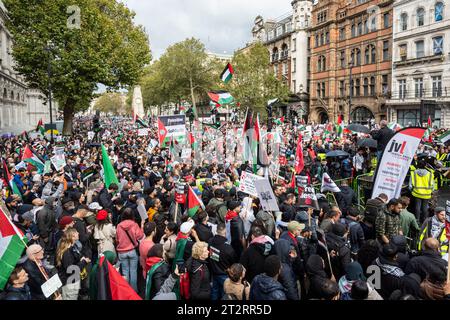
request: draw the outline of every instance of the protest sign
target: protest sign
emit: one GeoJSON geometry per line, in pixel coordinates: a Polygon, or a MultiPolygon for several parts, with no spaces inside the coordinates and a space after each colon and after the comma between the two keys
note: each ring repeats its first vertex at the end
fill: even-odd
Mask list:
{"type": "Polygon", "coordinates": [[[58,171],[62,169],[66,166],[65,156],[63,155],[56,155],[51,158],[51,162],[55,168],[56,171],[58,171]]]}
{"type": "Polygon", "coordinates": [[[93,131],[89,131],[87,134],[88,136],[88,140],[92,140],[94,138],[95,134],[93,131]]]}
{"type": "Polygon", "coordinates": [[[175,194],[175,200],[177,203],[184,204],[186,200],[185,187],[185,183],[179,182],[176,183],[175,194]]]}
{"type": "Polygon", "coordinates": [[[299,207],[307,207],[312,208],[318,210],[320,209],[318,203],[314,188],[310,185],[309,185],[304,188],[303,192],[299,195],[299,207]]]}
{"type": "Polygon", "coordinates": [[[184,159],[189,159],[191,157],[192,149],[190,148],[185,148],[187,149],[183,149],[181,154],[181,158],[184,159]]]}
{"type": "Polygon", "coordinates": [[[161,149],[169,146],[172,137],[181,144],[184,144],[186,137],[186,115],[173,115],[171,116],[162,116],[158,117],[158,133],[161,149]]]}
{"type": "Polygon", "coordinates": [[[140,128],[142,129],[138,129],[138,136],[148,136],[150,131],[150,129],[148,128],[140,128]]]}
{"type": "Polygon", "coordinates": [[[279,211],[279,209],[277,201],[269,181],[268,179],[259,179],[255,185],[262,208],[265,211],[279,211]]]}
{"type": "Polygon", "coordinates": [[[238,191],[240,191],[248,194],[254,196],[258,196],[257,190],[256,190],[255,186],[255,182],[258,181],[265,179],[261,177],[244,171],[241,175],[238,191]]]}
{"type": "Polygon", "coordinates": [[[48,280],[43,284],[41,286],[42,292],[46,298],[48,298],[53,294],[60,288],[62,287],[62,283],[58,275],[59,274],[56,274],[48,280]]]}
{"type": "Polygon", "coordinates": [[[44,169],[43,174],[46,174],[51,172],[51,161],[49,160],[47,160],[44,165],[44,169]]]}

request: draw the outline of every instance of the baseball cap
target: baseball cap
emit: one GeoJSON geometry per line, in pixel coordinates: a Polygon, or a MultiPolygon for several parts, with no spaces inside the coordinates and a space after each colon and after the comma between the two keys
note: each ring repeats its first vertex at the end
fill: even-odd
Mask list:
{"type": "Polygon", "coordinates": [[[180,227],[180,232],[183,232],[181,233],[186,234],[190,232],[194,225],[195,224],[193,220],[189,220],[189,221],[183,223],[180,227]]]}
{"type": "Polygon", "coordinates": [[[300,223],[297,221],[293,221],[289,222],[287,227],[289,232],[293,233],[296,229],[300,227],[302,231],[305,227],[305,225],[300,223]]]}
{"type": "Polygon", "coordinates": [[[98,202],[94,202],[92,203],[88,206],[90,210],[100,210],[104,208],[100,206],[98,202]]]}

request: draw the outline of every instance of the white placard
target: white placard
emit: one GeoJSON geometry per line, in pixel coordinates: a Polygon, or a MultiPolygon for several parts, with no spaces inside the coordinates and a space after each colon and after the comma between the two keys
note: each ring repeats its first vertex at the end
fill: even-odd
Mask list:
{"type": "Polygon", "coordinates": [[[142,221],[146,221],[144,220],[148,219],[147,211],[145,210],[145,206],[143,204],[139,204],[137,208],[137,209],[142,221]]]}
{"type": "Polygon", "coordinates": [[[60,288],[62,287],[62,283],[57,273],[54,276],[44,283],[41,287],[43,293],[46,298],[48,298],[53,294],[60,288]]]}
{"type": "Polygon", "coordinates": [[[149,128],[140,128],[142,129],[138,129],[138,136],[148,136],[149,134],[149,128]]]}
{"type": "Polygon", "coordinates": [[[255,182],[258,181],[265,179],[261,177],[247,172],[243,171],[241,175],[238,192],[239,191],[240,191],[248,194],[254,196],[258,196],[258,193],[255,187],[255,182]]]}
{"type": "Polygon", "coordinates": [[[191,156],[192,149],[190,148],[186,148],[188,149],[183,149],[181,154],[181,158],[184,159],[189,159],[191,156]]]}
{"type": "Polygon", "coordinates": [[[260,179],[255,185],[261,204],[262,208],[265,211],[279,211],[279,209],[277,201],[269,181],[268,179],[260,179]]]}
{"type": "Polygon", "coordinates": [[[88,134],[88,140],[92,140],[94,138],[95,134],[93,131],[89,131],[88,134]]]}
{"type": "Polygon", "coordinates": [[[63,155],[55,155],[50,159],[52,164],[53,164],[56,170],[57,172],[66,166],[65,156],[63,155]]]}

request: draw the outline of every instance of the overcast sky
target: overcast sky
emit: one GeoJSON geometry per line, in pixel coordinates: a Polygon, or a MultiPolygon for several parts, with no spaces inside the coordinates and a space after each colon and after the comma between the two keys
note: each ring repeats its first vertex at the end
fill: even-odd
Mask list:
{"type": "Polygon", "coordinates": [[[135,22],[143,25],[149,35],[153,57],[157,59],[165,50],[170,45],[188,38],[193,37],[200,39],[205,45],[207,50],[212,52],[232,54],[235,50],[244,46],[251,38],[251,31],[256,15],[262,15],[264,19],[271,18],[276,18],[290,11],[291,7],[291,0],[278,1],[274,0],[122,0],[130,8],[136,12],[135,22]]]}

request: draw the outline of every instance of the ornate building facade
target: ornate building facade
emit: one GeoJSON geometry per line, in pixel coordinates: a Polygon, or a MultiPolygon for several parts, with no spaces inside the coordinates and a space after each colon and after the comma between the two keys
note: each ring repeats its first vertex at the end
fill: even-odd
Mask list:
{"type": "Polygon", "coordinates": [[[311,64],[311,109],[310,120],[321,123],[329,121],[335,122],[340,114],[346,123],[350,117],[353,123],[368,123],[374,120],[378,121],[387,117],[387,110],[386,101],[390,94],[391,72],[392,16],[392,8],[393,0],[322,0],[313,5],[312,16],[312,26],[310,30],[311,64]]]}
{"type": "Polygon", "coordinates": [[[450,2],[442,0],[425,1],[413,0],[402,0],[394,2],[393,60],[392,71],[393,79],[391,88],[392,96],[389,102],[389,108],[388,117],[390,121],[395,121],[404,126],[411,125],[420,125],[431,118],[434,126],[450,128],[450,2]]]}
{"type": "MultiPolygon", "coordinates": [[[[0,132],[9,132],[18,133],[35,127],[41,117],[45,123],[49,121],[49,108],[45,104],[46,97],[40,91],[33,89],[29,89],[23,77],[14,71],[14,67],[15,63],[11,55],[13,39],[5,24],[8,18],[6,9],[2,1],[0,1],[0,132]]],[[[55,120],[57,113],[57,107],[55,102],[53,113],[55,120]]]]}

